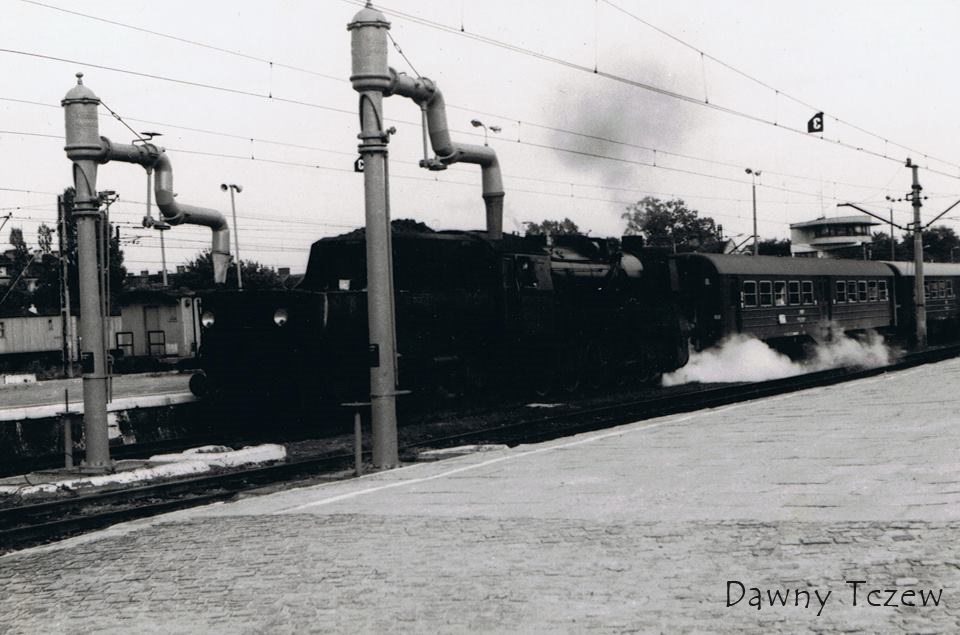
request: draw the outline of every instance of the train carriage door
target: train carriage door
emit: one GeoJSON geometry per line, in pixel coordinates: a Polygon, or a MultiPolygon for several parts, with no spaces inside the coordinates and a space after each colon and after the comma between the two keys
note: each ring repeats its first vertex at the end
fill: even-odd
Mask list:
{"type": "Polygon", "coordinates": [[[832,320],[833,316],[833,304],[834,294],[833,286],[829,278],[819,278],[816,282],[816,288],[817,296],[816,301],[821,310],[821,321],[827,321],[832,320]]]}
{"type": "Polygon", "coordinates": [[[732,316],[728,316],[727,321],[733,324],[733,329],[726,328],[725,332],[733,331],[739,333],[743,331],[743,316],[744,296],[743,281],[739,278],[729,278],[730,292],[730,300],[728,306],[733,308],[732,316]]]}

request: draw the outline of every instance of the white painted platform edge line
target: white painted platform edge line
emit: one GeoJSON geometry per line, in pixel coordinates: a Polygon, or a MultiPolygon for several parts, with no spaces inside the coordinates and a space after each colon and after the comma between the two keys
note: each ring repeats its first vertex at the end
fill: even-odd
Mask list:
{"type": "Polygon", "coordinates": [[[351,492],[277,511],[271,515],[279,515],[298,512],[307,509],[354,498],[402,486],[412,485],[447,477],[456,474],[484,467],[505,461],[524,458],[536,454],[573,447],[613,437],[651,429],[669,424],[681,423],[697,417],[699,413],[695,413],[676,419],[666,420],[627,430],[620,429],[561,444],[542,447],[518,453],[513,453],[428,476],[407,480],[394,482],[351,492]]]}

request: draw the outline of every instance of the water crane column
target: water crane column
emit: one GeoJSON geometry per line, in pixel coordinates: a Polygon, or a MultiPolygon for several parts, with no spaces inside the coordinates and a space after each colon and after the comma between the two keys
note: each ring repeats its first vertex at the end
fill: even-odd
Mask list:
{"type": "Polygon", "coordinates": [[[382,105],[384,94],[392,83],[387,61],[387,32],[390,26],[383,14],[372,8],[369,1],[348,26],[351,33],[352,73],[350,79],[354,88],[360,94],[359,103],[361,129],[359,150],[363,163],[366,230],[367,292],[370,356],[370,380],[374,465],[379,468],[392,468],[399,464],[397,437],[395,351],[392,317],[393,282],[391,272],[390,227],[386,181],[388,132],[383,127],[382,105]]]}
{"type": "Polygon", "coordinates": [[[62,102],[65,112],[67,156],[73,161],[73,171],[76,194],[73,213],[77,220],[79,275],[79,289],[81,308],[81,343],[82,381],[84,408],[84,437],[86,448],[86,467],[105,471],[111,468],[109,449],[107,413],[107,386],[108,380],[106,356],[102,338],[103,320],[97,256],[97,224],[100,217],[98,193],[96,187],[99,157],[102,152],[98,130],[97,111],[100,99],[82,83],[82,73],[77,73],[77,85],[69,91],[62,102]]]}

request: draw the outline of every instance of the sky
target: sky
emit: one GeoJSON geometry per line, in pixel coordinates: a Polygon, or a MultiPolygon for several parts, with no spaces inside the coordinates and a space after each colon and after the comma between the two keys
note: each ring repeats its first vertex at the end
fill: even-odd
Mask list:
{"type": "MultiPolygon", "coordinates": [[[[960,91],[952,72],[960,56],[954,25],[960,23],[960,2],[810,1],[801,3],[691,0],[392,0],[375,4],[391,22],[390,66],[433,79],[444,93],[454,142],[484,143],[483,131],[470,125],[473,118],[503,130],[488,134],[504,172],[506,231],[522,231],[523,223],[568,217],[593,236],[620,236],[626,207],[646,196],[679,198],[741,240],[752,233],[751,170],[761,172],[756,180],[758,231],[762,238],[788,238],[789,223],[852,213],[836,204],[851,201],[887,216],[887,195],[899,199],[911,188],[907,156],[919,165],[927,220],[960,199],[960,122],[954,114],[960,91]],[[826,113],[823,134],[806,133],[806,123],[818,110],[826,113]]],[[[134,131],[157,131],[172,163],[178,202],[230,212],[230,200],[219,184],[238,183],[236,237],[241,258],[303,272],[312,241],[360,227],[364,218],[362,175],[352,172],[358,144],[357,96],[350,84],[350,38],[345,26],[363,5],[355,0],[206,1],[0,0],[0,217],[12,213],[0,235],[3,249],[11,227],[20,227],[33,246],[39,223],[55,224],[55,195],[71,184],[70,164],[63,151],[63,113],[58,103],[83,71],[85,84],[134,131]]],[[[482,229],[484,217],[478,166],[456,165],[440,173],[418,168],[422,153],[419,108],[407,99],[392,96],[383,103],[387,126],[397,127],[389,147],[391,216],[416,219],[438,229],[482,229]]],[[[160,270],[159,232],[140,227],[146,196],[145,172],[137,166],[110,162],[100,168],[98,187],[121,195],[110,211],[120,230],[129,271],[160,270]]],[[[209,229],[179,226],[166,233],[168,270],[191,259],[210,244],[209,229]]],[[[132,142],[133,132],[101,106],[100,133],[116,142],[132,142]]],[[[908,202],[892,204],[898,225],[913,219],[908,202]]],[[[942,221],[959,231],[960,211],[942,221]]]]}

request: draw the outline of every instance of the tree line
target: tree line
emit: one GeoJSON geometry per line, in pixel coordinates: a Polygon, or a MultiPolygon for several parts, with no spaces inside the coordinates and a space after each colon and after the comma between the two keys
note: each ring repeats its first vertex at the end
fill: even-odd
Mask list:
{"type": "MultiPolygon", "coordinates": [[[[628,206],[621,217],[626,223],[625,235],[641,235],[649,246],[666,248],[678,253],[689,252],[719,253],[738,245],[741,250],[749,251],[753,239],[749,236],[724,237],[722,225],[686,205],[682,199],[662,200],[655,197],[645,197],[639,201],[628,206]]],[[[878,231],[872,234],[865,250],[858,248],[845,255],[852,258],[879,260],[912,260],[914,256],[914,240],[912,234],[896,239],[892,248],[889,233],[878,231]]],[[[952,228],[941,225],[924,230],[922,234],[925,260],[931,262],[960,262],[960,238],[952,228]]],[[[567,217],[561,221],[547,220],[540,223],[532,222],[524,223],[526,235],[555,235],[580,233],[578,226],[567,217]]],[[[758,241],[759,255],[791,256],[790,239],[765,238],[758,241]]]]}

